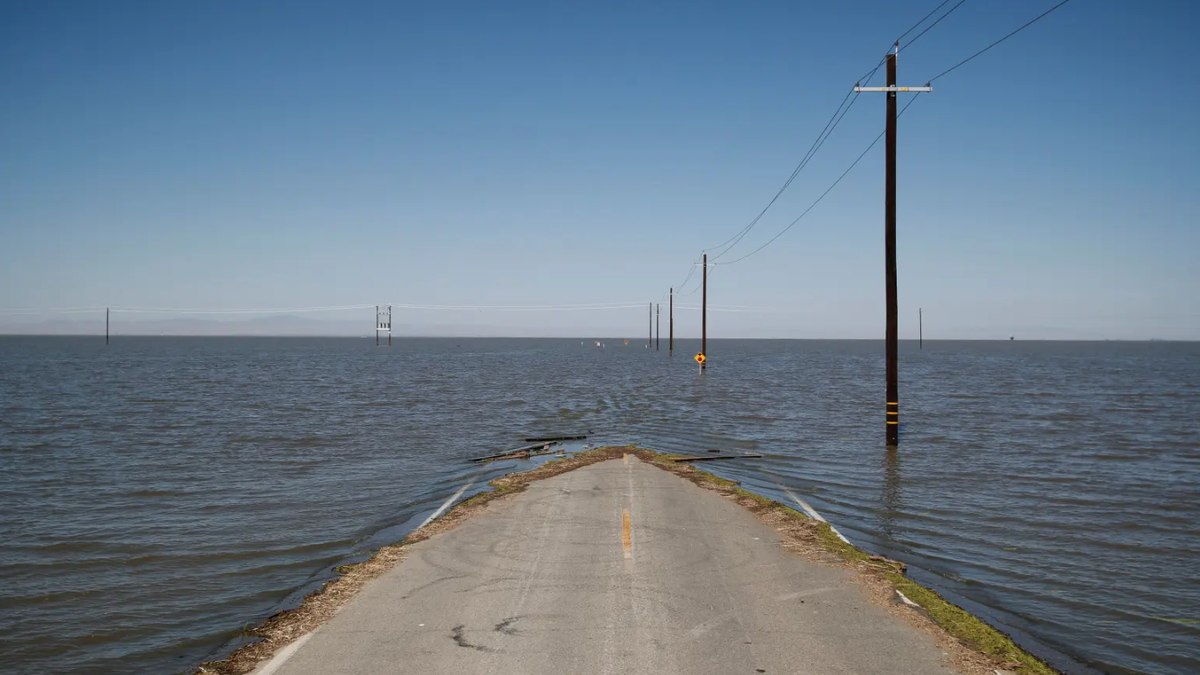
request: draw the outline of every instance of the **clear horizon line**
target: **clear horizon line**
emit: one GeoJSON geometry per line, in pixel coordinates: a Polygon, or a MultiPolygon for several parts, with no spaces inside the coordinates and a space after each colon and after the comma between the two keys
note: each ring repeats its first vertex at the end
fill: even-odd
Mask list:
{"type": "MultiPolygon", "coordinates": [[[[374,335],[296,334],[272,334],[110,334],[110,339],[121,338],[241,338],[258,339],[262,338],[371,340],[374,335]]],[[[574,340],[629,340],[631,345],[642,342],[640,337],[593,335],[574,336],[488,335],[474,335],[468,336],[436,334],[412,334],[400,335],[392,334],[392,340],[415,339],[479,340],[485,339],[574,340]]],[[[1200,342],[1200,338],[1185,339],[1179,338],[982,338],[938,337],[925,340],[931,342],[1154,342],[1189,343],[1200,342]]],[[[709,341],[739,340],[788,341],[869,341],[883,342],[886,338],[830,337],[766,337],[725,336],[721,337],[708,337],[709,341]]],[[[102,333],[67,333],[49,334],[0,332],[0,338],[104,338],[102,333]]],[[[701,336],[685,337],[676,336],[675,340],[700,341],[701,336]]],[[[921,342],[922,338],[899,338],[900,342],[921,342]]]]}

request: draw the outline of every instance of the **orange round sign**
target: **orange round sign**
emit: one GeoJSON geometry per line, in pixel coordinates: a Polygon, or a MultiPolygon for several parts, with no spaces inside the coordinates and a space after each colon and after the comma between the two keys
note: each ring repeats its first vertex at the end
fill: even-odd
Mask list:
{"type": "Polygon", "coordinates": [[[696,362],[702,364],[706,362],[706,357],[704,353],[697,353],[694,358],[696,362]]]}

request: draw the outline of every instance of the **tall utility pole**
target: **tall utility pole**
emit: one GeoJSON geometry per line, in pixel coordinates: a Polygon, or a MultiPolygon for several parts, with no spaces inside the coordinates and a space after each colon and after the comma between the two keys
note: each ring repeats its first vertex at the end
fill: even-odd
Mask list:
{"type": "Polygon", "coordinates": [[[669,289],[669,356],[673,356],[673,287],[669,289]]]}
{"type": "Polygon", "coordinates": [[[660,351],[661,334],[660,305],[656,303],[655,308],[655,347],[656,351],[660,351]]]}
{"type": "Polygon", "coordinates": [[[110,308],[106,308],[106,335],[105,333],[106,341],[106,345],[110,344],[109,343],[110,313],[110,308]]]}
{"type": "Polygon", "coordinates": [[[897,92],[932,92],[932,86],[916,87],[897,87],[897,60],[899,45],[897,41],[893,51],[886,56],[887,87],[855,87],[856,92],[886,92],[885,220],[886,363],[886,442],[889,447],[898,447],[899,406],[898,385],[898,314],[896,260],[896,153],[897,131],[897,92]]]}
{"type": "Polygon", "coordinates": [[[919,349],[923,349],[923,309],[919,307],[919,349]]]}
{"type": "Polygon", "coordinates": [[[707,323],[706,319],[707,313],[707,255],[705,252],[702,259],[703,270],[702,279],[702,337],[701,352],[702,358],[700,362],[700,369],[702,373],[706,369],[707,357],[707,323]]]}
{"type": "Polygon", "coordinates": [[[650,302],[648,306],[648,338],[647,347],[653,344],[653,302],[650,302]]]}

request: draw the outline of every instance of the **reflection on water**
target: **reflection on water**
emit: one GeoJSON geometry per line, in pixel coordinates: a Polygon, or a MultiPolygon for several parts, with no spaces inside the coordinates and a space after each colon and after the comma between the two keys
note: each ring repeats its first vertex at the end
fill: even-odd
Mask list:
{"type": "Polygon", "coordinates": [[[881,500],[879,531],[882,538],[893,539],[895,534],[895,526],[898,516],[903,510],[900,477],[900,451],[894,447],[888,447],[882,455],[882,466],[884,479],[881,500]]]}
{"type": "Polygon", "coordinates": [[[856,543],[908,563],[912,574],[1074,671],[1084,669],[1062,652],[1109,671],[1200,672],[1200,429],[1200,345],[1163,343],[931,343],[923,350],[901,343],[901,394],[905,420],[899,450],[884,450],[882,344],[868,341],[713,341],[705,377],[687,357],[698,345],[678,340],[676,357],[609,339],[604,350],[576,340],[398,340],[391,350],[356,339],[118,339],[109,347],[87,338],[0,338],[0,607],[0,657],[8,670],[183,672],[237,640],[240,629],[295,601],[345,561],[404,535],[465,484],[526,465],[511,461],[480,470],[466,459],[513,447],[526,435],[593,430],[592,442],[636,442],[668,452],[753,451],[765,458],[705,466],[756,491],[790,503],[789,492],[811,504],[856,543]]]}

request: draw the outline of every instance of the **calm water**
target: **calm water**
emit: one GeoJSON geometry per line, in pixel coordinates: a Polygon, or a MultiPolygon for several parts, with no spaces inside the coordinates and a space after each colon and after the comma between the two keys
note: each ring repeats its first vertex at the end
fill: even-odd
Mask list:
{"type": "Polygon", "coordinates": [[[706,466],[786,502],[787,490],[811,503],[857,544],[909,562],[913,575],[1001,627],[1067,671],[1200,673],[1200,343],[937,342],[901,345],[902,450],[890,456],[883,450],[883,344],[851,341],[713,341],[708,375],[699,378],[689,358],[697,344],[680,340],[676,358],[610,339],[602,351],[578,340],[466,339],[399,340],[390,351],[364,339],[121,338],[107,348],[96,338],[0,338],[0,669],[9,672],[182,672],[237,645],[238,631],[289,605],[327,578],[334,566],[403,536],[467,481],[527,465],[511,462],[481,471],[464,460],[518,445],[527,433],[594,431],[592,442],[636,442],[665,451],[753,450],[765,459],[706,466]]]}

